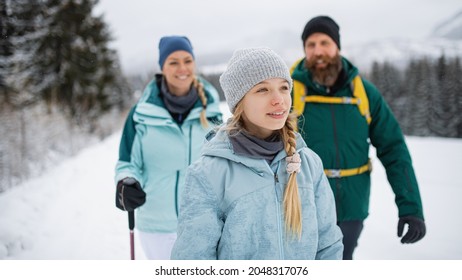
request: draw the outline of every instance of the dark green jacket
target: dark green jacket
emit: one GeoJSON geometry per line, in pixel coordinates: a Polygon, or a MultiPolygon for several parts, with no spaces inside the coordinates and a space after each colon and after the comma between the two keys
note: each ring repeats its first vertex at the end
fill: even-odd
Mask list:
{"type": "MultiPolygon", "coordinates": [[[[376,148],[377,156],[385,167],[388,180],[392,187],[400,216],[412,215],[423,219],[423,210],[418,185],[414,171],[410,154],[406,145],[404,137],[398,123],[387,104],[375,86],[367,80],[362,79],[369,101],[372,121],[369,126],[366,120],[360,113],[356,105],[315,103],[307,103],[299,120],[299,129],[308,146],[320,156],[325,169],[347,169],[359,167],[368,162],[369,149],[370,143],[376,148]]],[[[370,173],[366,172],[362,174],[343,178],[330,178],[329,181],[336,199],[337,215],[337,221],[364,220],[368,215],[371,182],[370,173]]],[[[304,59],[299,63],[292,74],[292,78],[306,84],[308,95],[341,96],[352,96],[351,81],[358,73],[358,69],[346,59],[342,57],[343,71],[336,85],[336,91],[329,94],[327,88],[313,82],[311,75],[304,65],[304,59]]]]}

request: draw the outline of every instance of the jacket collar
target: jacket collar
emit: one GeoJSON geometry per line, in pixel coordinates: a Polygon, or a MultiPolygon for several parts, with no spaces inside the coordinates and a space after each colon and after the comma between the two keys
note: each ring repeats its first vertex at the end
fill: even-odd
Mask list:
{"type": "MultiPolygon", "coordinates": [[[[160,95],[159,86],[159,75],[156,75],[156,78],[151,80],[144,90],[142,95],[138,102],[135,114],[140,114],[146,117],[162,118],[166,119],[170,119],[172,118],[170,114],[166,109],[160,95]]],[[[204,82],[204,90],[207,97],[207,117],[213,117],[221,114],[219,107],[219,103],[209,92],[209,84],[204,82]]],[[[188,115],[185,121],[191,119],[195,119],[200,118],[200,114],[202,110],[202,105],[200,100],[198,100],[188,115]]],[[[199,78],[201,81],[203,80],[199,78]]]]}
{"type": "MultiPolygon", "coordinates": [[[[258,174],[261,175],[263,172],[268,170],[268,165],[266,159],[256,159],[235,154],[227,132],[222,126],[218,130],[214,130],[210,132],[206,137],[206,142],[202,149],[202,155],[205,156],[219,157],[238,163],[242,164],[251,169],[258,174]]],[[[286,150],[281,150],[275,157],[272,162],[272,164],[284,160],[287,155],[286,150]]],[[[297,132],[296,144],[297,142],[297,151],[299,151],[306,146],[306,144],[297,132]]]]}

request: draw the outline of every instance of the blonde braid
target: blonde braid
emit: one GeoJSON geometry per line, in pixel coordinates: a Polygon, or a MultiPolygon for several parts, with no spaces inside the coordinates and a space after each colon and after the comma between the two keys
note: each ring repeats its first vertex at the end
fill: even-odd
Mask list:
{"type": "MultiPolygon", "coordinates": [[[[283,202],[284,207],[286,231],[290,232],[299,239],[301,238],[302,230],[302,224],[301,203],[298,190],[298,184],[296,179],[296,175],[299,169],[294,169],[294,171],[290,173],[287,185],[285,189],[283,202]]],[[[285,125],[280,131],[285,150],[289,158],[298,156],[296,149],[296,135],[295,131],[296,119],[296,114],[291,113],[286,121],[285,125]]],[[[231,121],[227,123],[226,130],[231,131],[239,131],[242,127],[242,119],[243,109],[242,102],[239,102],[236,107],[234,113],[231,117],[231,121]]]]}
{"type": "Polygon", "coordinates": [[[195,77],[193,84],[196,89],[201,100],[203,109],[200,114],[200,120],[202,127],[206,128],[209,126],[208,121],[206,117],[207,98],[205,95],[203,84],[196,78],[195,77]]]}
{"type": "MultiPolygon", "coordinates": [[[[288,182],[284,194],[284,198],[283,202],[284,206],[285,220],[286,230],[290,232],[299,239],[301,238],[302,228],[302,224],[301,203],[298,190],[298,186],[296,178],[297,171],[293,171],[289,176],[288,182]]],[[[281,130],[282,137],[287,155],[290,157],[296,155],[296,138],[294,122],[295,115],[291,114],[286,121],[285,126],[281,130]]]]}

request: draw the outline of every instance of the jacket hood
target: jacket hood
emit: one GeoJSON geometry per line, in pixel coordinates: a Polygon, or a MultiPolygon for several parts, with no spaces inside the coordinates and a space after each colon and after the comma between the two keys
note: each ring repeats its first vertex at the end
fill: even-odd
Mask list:
{"type": "MultiPolygon", "coordinates": [[[[162,119],[167,122],[171,122],[171,115],[165,107],[162,99],[159,94],[160,92],[157,83],[157,79],[153,79],[146,87],[141,98],[138,102],[134,117],[137,122],[147,123],[151,118],[162,119]]],[[[206,117],[214,117],[222,114],[220,110],[218,94],[211,84],[199,77],[199,81],[203,83],[205,92],[207,99],[206,117]]],[[[200,118],[200,114],[202,110],[202,104],[200,100],[198,100],[188,115],[187,120],[200,118]]]]}
{"type": "MultiPolygon", "coordinates": [[[[243,156],[235,154],[231,143],[228,135],[228,131],[223,126],[216,130],[212,130],[206,137],[206,141],[202,149],[202,156],[220,157],[238,163],[242,164],[253,170],[255,172],[259,174],[263,172],[263,170],[267,170],[268,166],[266,160],[262,159],[257,159],[243,156]]],[[[307,147],[305,143],[297,132],[296,134],[297,151],[300,151],[302,148],[307,147]]],[[[282,150],[274,157],[273,162],[279,161],[288,156],[284,149],[282,150]]]]}

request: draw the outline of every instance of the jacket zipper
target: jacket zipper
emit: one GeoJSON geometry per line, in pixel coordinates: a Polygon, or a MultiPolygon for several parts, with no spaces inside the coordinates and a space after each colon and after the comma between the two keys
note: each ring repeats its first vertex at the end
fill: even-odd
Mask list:
{"type": "Polygon", "coordinates": [[[275,191],[276,194],[275,199],[277,213],[276,220],[277,218],[278,236],[279,249],[280,259],[284,259],[283,242],[282,226],[282,222],[280,218],[281,216],[282,210],[281,212],[280,202],[278,198],[278,187],[277,185],[279,182],[277,171],[279,168],[279,164],[278,162],[278,167],[276,171],[275,173],[274,171],[275,191]]]}
{"type": "Polygon", "coordinates": [[[178,199],[178,187],[180,171],[177,171],[176,181],[175,186],[175,207],[176,213],[177,219],[179,214],[178,199]]]}
{"type": "MultiPolygon", "coordinates": [[[[179,197],[179,189],[178,191],[179,185],[179,181],[180,171],[177,171],[177,174],[175,186],[175,205],[176,215],[178,219],[179,211],[178,203],[179,197]]],[[[192,164],[191,163],[192,157],[192,125],[190,125],[189,134],[189,144],[188,161],[188,165],[192,164]]],[[[180,131],[183,131],[181,127],[182,126],[178,126],[180,129],[180,131]]]]}
{"type": "Polygon", "coordinates": [[[191,163],[192,157],[192,131],[193,133],[192,127],[194,126],[190,125],[189,138],[189,154],[188,165],[192,164],[191,163]]]}
{"type": "MultiPolygon", "coordinates": [[[[331,114],[333,126],[334,146],[335,144],[336,154],[336,160],[335,164],[337,169],[340,169],[340,164],[339,159],[340,153],[339,155],[338,143],[335,114],[334,107],[333,105],[330,106],[331,110],[331,114]]],[[[340,210],[338,209],[341,209],[340,201],[341,183],[341,179],[339,178],[335,178],[335,190],[336,188],[335,200],[337,212],[337,217],[341,216],[340,210]]]]}

